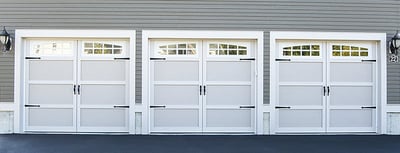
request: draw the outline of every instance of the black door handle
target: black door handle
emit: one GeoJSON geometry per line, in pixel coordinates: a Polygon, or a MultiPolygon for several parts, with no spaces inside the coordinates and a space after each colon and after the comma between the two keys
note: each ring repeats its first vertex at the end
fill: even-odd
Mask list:
{"type": "Polygon", "coordinates": [[[327,96],[330,96],[330,87],[328,85],[327,90],[327,96]]]}
{"type": "Polygon", "coordinates": [[[38,105],[27,104],[23,106],[27,107],[40,107],[40,105],[38,105]]]}
{"type": "Polygon", "coordinates": [[[361,108],[363,109],[367,108],[376,109],[376,106],[362,106],[361,108]]]}
{"type": "Polygon", "coordinates": [[[323,96],[327,95],[326,94],[326,88],[327,87],[323,86],[323,96]]]}
{"type": "Polygon", "coordinates": [[[78,95],[80,95],[80,86],[79,84],[77,89],[78,95]]]}
{"type": "Polygon", "coordinates": [[[238,108],[255,108],[255,106],[241,106],[238,108]]]}
{"type": "Polygon", "coordinates": [[[76,85],[73,86],[73,92],[75,96],[76,94],[76,85]]]}
{"type": "Polygon", "coordinates": [[[150,108],[166,108],[166,106],[162,106],[158,105],[160,106],[156,106],[152,105],[154,106],[150,106],[150,108]]]}
{"type": "Polygon", "coordinates": [[[201,88],[199,90],[201,96],[202,94],[202,87],[201,84],[199,88],[201,88]]]}

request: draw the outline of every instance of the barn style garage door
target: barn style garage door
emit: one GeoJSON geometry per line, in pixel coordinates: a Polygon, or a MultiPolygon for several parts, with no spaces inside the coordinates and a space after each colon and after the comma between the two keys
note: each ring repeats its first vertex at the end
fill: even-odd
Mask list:
{"type": "Polygon", "coordinates": [[[376,42],[346,42],[334,41],[330,42],[322,41],[282,41],[278,43],[277,56],[276,60],[278,81],[276,82],[277,98],[276,108],[277,114],[277,132],[376,132],[376,52],[376,42]]]}
{"type": "Polygon", "coordinates": [[[150,77],[150,132],[254,132],[255,99],[254,72],[254,42],[246,40],[151,40],[150,55],[150,77]]]}
{"type": "Polygon", "coordinates": [[[48,131],[71,132],[128,132],[128,112],[129,102],[128,98],[129,92],[129,50],[126,40],[64,40],[33,39],[26,41],[25,58],[25,106],[25,131],[48,131]]]}

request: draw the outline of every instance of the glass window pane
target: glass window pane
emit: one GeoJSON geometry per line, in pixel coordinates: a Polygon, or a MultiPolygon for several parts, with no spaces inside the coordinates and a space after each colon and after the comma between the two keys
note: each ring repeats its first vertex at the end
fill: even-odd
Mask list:
{"type": "Polygon", "coordinates": [[[114,54],[121,54],[122,53],[122,49],[114,49],[114,54]]]}
{"type": "Polygon", "coordinates": [[[340,46],[338,45],[333,45],[332,48],[332,50],[340,50],[340,46]]]}
{"type": "Polygon", "coordinates": [[[86,54],[93,54],[93,49],[85,49],[84,52],[86,54]]]}
{"type": "Polygon", "coordinates": [[[302,56],[310,56],[310,52],[308,51],[302,51],[302,56]]]}
{"type": "Polygon", "coordinates": [[[302,50],[310,50],[310,46],[308,45],[304,45],[306,46],[302,46],[302,50]]]}
{"type": "Polygon", "coordinates": [[[94,48],[103,48],[103,44],[99,43],[94,43],[94,48]]]}
{"type": "Polygon", "coordinates": [[[360,56],[368,56],[368,52],[360,52],[360,56]]]}
{"type": "Polygon", "coordinates": [[[301,47],[299,46],[293,46],[293,50],[300,50],[301,47]]]}
{"type": "Polygon", "coordinates": [[[359,56],[359,52],[351,52],[351,56],[359,56]]]}
{"type": "Polygon", "coordinates": [[[228,45],[226,44],[219,44],[219,49],[227,49],[228,45]]]}
{"type": "Polygon", "coordinates": [[[178,44],[178,48],[186,48],[187,47],[186,44],[178,44]]]}
{"type": "Polygon", "coordinates": [[[168,55],[176,55],[177,53],[177,51],[175,50],[168,50],[168,55]]]}
{"type": "Polygon", "coordinates": [[[104,49],[104,54],[112,54],[112,49],[104,49]]]}
{"type": "Polygon", "coordinates": [[[102,54],[102,49],[95,49],[94,52],[94,54],[102,54]]]}
{"type": "Polygon", "coordinates": [[[301,55],[300,51],[294,51],[292,52],[293,56],[300,56],[301,55]]]}
{"type": "Polygon", "coordinates": [[[348,51],[343,51],[342,54],[342,56],[350,56],[350,52],[348,51]]]}
{"type": "Polygon", "coordinates": [[[312,50],[320,50],[320,46],[318,45],[312,45],[312,50]]]}
{"type": "Polygon", "coordinates": [[[319,56],[319,51],[312,51],[311,55],[314,56],[319,56]]]}
{"type": "Polygon", "coordinates": [[[247,49],[247,47],[243,46],[238,46],[239,49],[247,49]]]}
{"type": "Polygon", "coordinates": [[[237,55],[237,50],[229,50],[229,55],[237,55]]]}
{"type": "Polygon", "coordinates": [[[176,44],[171,44],[173,45],[168,45],[168,48],[176,48],[176,44]]]}
{"type": "Polygon", "coordinates": [[[111,44],[104,44],[104,48],[112,48],[113,45],[111,44]]]}
{"type": "Polygon", "coordinates": [[[217,54],[217,50],[210,50],[209,53],[209,55],[216,55],[217,54]]]}
{"type": "Polygon", "coordinates": [[[178,54],[181,55],[186,55],[186,50],[178,50],[178,54]]]}
{"type": "Polygon", "coordinates": [[[340,56],[340,51],[333,51],[332,54],[334,56],[340,56]]]}
{"type": "Polygon", "coordinates": [[[237,49],[238,48],[237,45],[229,45],[229,49],[237,49]]]}
{"type": "Polygon", "coordinates": [[[291,52],[289,51],[283,51],[283,56],[291,56],[291,52]]]}
{"type": "Polygon", "coordinates": [[[209,48],[211,49],[215,49],[219,47],[218,46],[217,44],[209,44],[209,48]]]}
{"type": "MultiPolygon", "coordinates": [[[[188,48],[196,48],[196,44],[194,43],[190,44],[188,44],[188,48]]],[[[215,46],[215,48],[216,48],[216,47],[215,46]]]]}
{"type": "Polygon", "coordinates": [[[163,48],[161,49],[166,48],[168,47],[165,45],[161,46],[159,46],[159,48],[163,48]]]}
{"type": "Polygon", "coordinates": [[[93,43],[85,43],[84,46],[86,48],[93,48],[93,43]]]}
{"type": "Polygon", "coordinates": [[[219,50],[219,55],[227,55],[227,50],[219,50]]]}
{"type": "Polygon", "coordinates": [[[342,50],[350,50],[350,46],[342,46],[342,50]]]}
{"type": "Polygon", "coordinates": [[[247,55],[247,50],[239,50],[239,55],[247,55]]]}
{"type": "Polygon", "coordinates": [[[351,50],[359,50],[359,47],[351,46],[351,50]]]}

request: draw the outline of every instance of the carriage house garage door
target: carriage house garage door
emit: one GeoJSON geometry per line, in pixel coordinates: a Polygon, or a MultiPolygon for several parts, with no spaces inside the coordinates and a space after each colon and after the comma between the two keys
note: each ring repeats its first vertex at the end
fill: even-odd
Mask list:
{"type": "Polygon", "coordinates": [[[255,62],[254,53],[255,47],[255,42],[248,40],[213,40],[175,39],[169,40],[151,39],[150,45],[150,132],[250,132],[255,133],[255,62]]]}
{"type": "Polygon", "coordinates": [[[338,41],[278,41],[277,48],[276,68],[278,81],[276,82],[277,98],[276,107],[277,127],[276,132],[376,132],[376,58],[377,46],[376,42],[362,41],[348,41],[344,42],[338,41]]]}
{"type": "Polygon", "coordinates": [[[70,132],[128,132],[128,125],[129,65],[129,54],[128,41],[120,39],[27,39],[25,50],[25,98],[24,102],[25,112],[24,131],[39,131],[70,132]]]}

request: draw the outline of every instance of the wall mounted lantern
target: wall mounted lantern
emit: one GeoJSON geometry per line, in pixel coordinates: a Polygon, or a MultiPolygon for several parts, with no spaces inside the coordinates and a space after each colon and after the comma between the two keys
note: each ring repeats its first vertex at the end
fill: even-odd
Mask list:
{"type": "Polygon", "coordinates": [[[0,46],[1,46],[0,50],[3,52],[7,52],[11,51],[12,47],[12,42],[10,34],[6,31],[5,27],[3,27],[3,31],[0,32],[0,46]]]}
{"type": "Polygon", "coordinates": [[[398,54],[400,50],[400,34],[398,30],[396,33],[390,41],[389,52],[390,53],[389,60],[391,62],[398,62],[398,54]]]}

